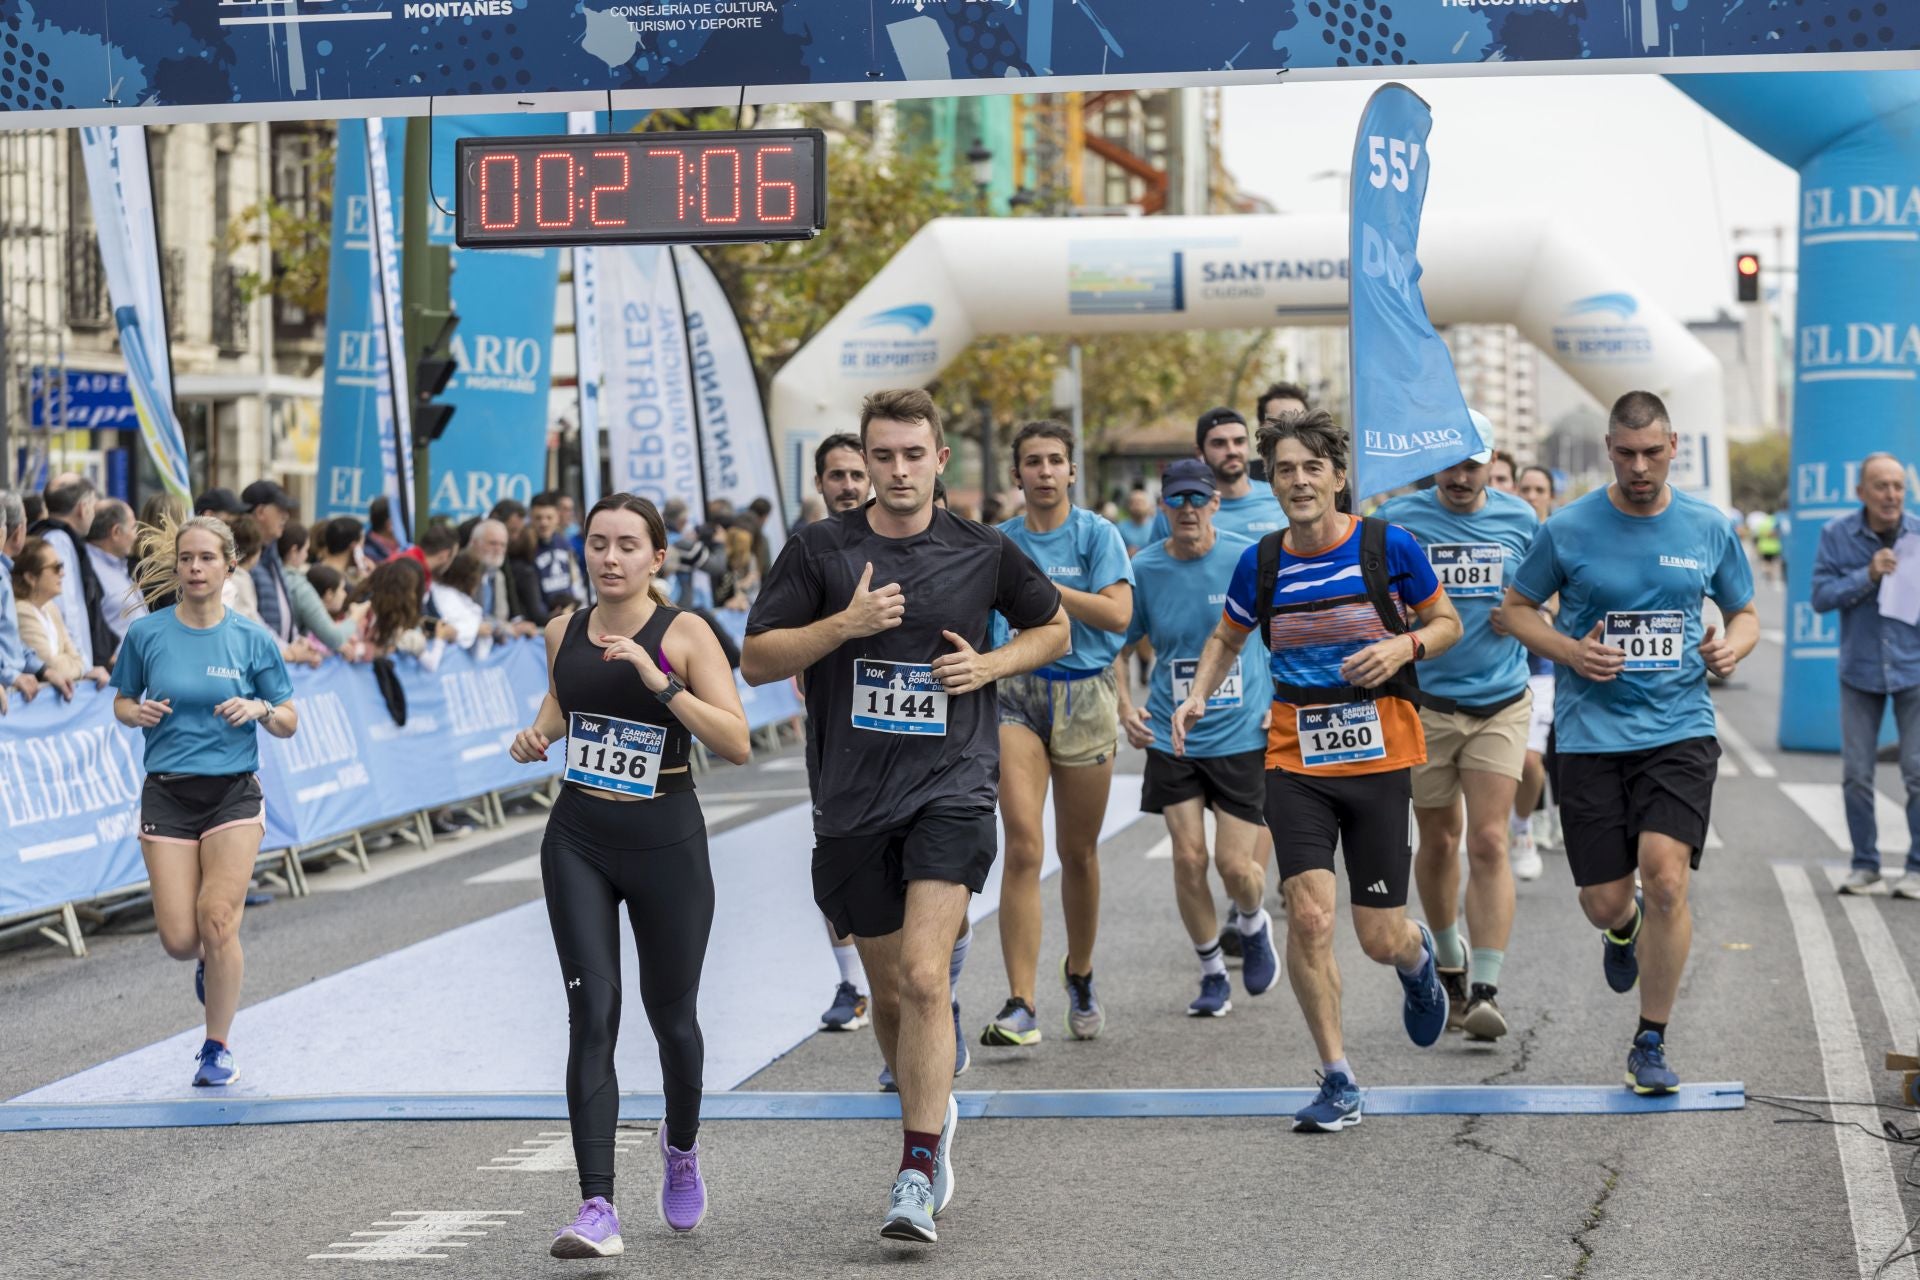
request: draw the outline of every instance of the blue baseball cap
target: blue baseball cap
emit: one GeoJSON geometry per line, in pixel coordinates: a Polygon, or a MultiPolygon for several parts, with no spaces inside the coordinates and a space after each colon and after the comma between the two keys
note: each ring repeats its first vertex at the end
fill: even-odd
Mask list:
{"type": "Polygon", "coordinates": [[[1187,494],[1197,494],[1212,496],[1216,491],[1216,483],[1211,469],[1204,461],[1194,458],[1186,458],[1172,462],[1162,473],[1162,500],[1187,494]]]}

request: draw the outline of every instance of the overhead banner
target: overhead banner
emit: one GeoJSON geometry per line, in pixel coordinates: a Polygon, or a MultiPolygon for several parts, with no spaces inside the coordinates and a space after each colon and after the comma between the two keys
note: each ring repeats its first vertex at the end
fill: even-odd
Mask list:
{"type": "Polygon", "coordinates": [[[600,269],[597,294],[603,386],[601,401],[606,427],[607,457],[612,490],[646,497],[660,507],[673,498],[682,499],[698,520],[705,508],[705,492],[687,344],[678,287],[667,249],[647,246],[598,250],[596,256],[600,269]]]}
{"type": "Polygon", "coordinates": [[[1397,0],[1392,4],[1292,0],[1287,4],[1049,0],[963,4],[949,0],[582,0],[563,4],[494,0],[180,0],[168,4],[5,2],[0,4],[25,59],[47,51],[61,58],[58,84],[7,71],[0,105],[11,111],[165,120],[259,119],[262,105],[300,103],[306,115],[426,114],[430,97],[472,112],[515,112],[545,94],[545,109],[603,108],[608,91],[621,93],[620,107],[732,105],[747,85],[752,102],[1005,93],[1017,77],[1024,92],[1182,84],[1273,84],[1281,71],[1295,78],[1386,78],[1410,66],[1477,66],[1510,73],[1893,67],[1920,44],[1920,5],[1847,0],[1727,3],[1639,0],[1603,3],[1495,0],[1397,0]]]}
{"type": "Polygon", "coordinates": [[[1479,437],[1470,420],[1448,349],[1432,325],[1420,287],[1419,232],[1430,167],[1427,144],[1432,121],[1428,105],[1404,85],[1385,85],[1369,99],[1357,133],[1352,170],[1349,248],[1350,326],[1353,444],[1353,492],[1360,500],[1405,485],[1464,460],[1479,449],[1479,437]]]}
{"type": "Polygon", "coordinates": [[[81,130],[82,154],[103,265],[141,437],[165,490],[186,502],[192,500],[183,431],[175,413],[167,322],[159,269],[160,257],[145,136],[142,127],[108,127],[81,130]]]}
{"type": "MultiPolygon", "coordinates": [[[[452,248],[452,300],[460,321],[451,341],[457,370],[440,399],[457,409],[443,437],[431,443],[431,513],[460,519],[487,514],[499,500],[511,498],[526,505],[545,485],[552,347],[561,250],[555,249],[469,249],[452,248]]],[[[430,238],[435,245],[454,245],[454,224],[442,207],[450,209],[455,187],[455,142],[464,137],[558,133],[568,125],[563,115],[520,115],[497,117],[439,117],[433,124],[432,190],[439,203],[429,209],[430,238]]]]}
{"type": "MultiPolygon", "coordinates": [[[[584,510],[591,510],[601,496],[601,432],[602,353],[598,311],[599,276],[598,251],[589,245],[571,249],[571,269],[579,432],[584,510]]],[[[567,120],[570,134],[590,134],[596,131],[596,117],[594,112],[571,112],[567,120]]]]}
{"type": "Polygon", "coordinates": [[[378,272],[373,256],[367,123],[344,121],[337,133],[320,445],[316,519],[348,514],[365,520],[373,497],[386,494],[391,505],[398,502],[399,484],[393,447],[395,399],[384,319],[376,305],[378,272]]]}
{"type": "Polygon", "coordinates": [[[688,246],[673,249],[685,311],[686,336],[694,384],[706,496],[728,500],[738,512],[760,497],[774,503],[764,533],[776,554],[785,538],[785,520],[772,446],[754,363],[731,301],[702,255],[688,246]]]}

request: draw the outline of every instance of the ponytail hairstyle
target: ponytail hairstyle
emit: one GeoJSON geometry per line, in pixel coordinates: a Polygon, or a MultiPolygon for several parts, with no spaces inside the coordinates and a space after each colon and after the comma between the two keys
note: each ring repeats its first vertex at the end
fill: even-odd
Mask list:
{"type": "Polygon", "coordinates": [[[177,562],[179,538],[189,531],[202,531],[215,536],[222,550],[229,574],[238,565],[238,556],[232,529],[223,519],[205,514],[177,520],[171,508],[159,511],[159,524],[142,524],[136,545],[138,567],[133,576],[133,588],[151,608],[157,608],[160,601],[178,597],[178,573],[177,562]]]}
{"type": "MultiPolygon", "coordinates": [[[[650,543],[656,552],[668,551],[669,547],[664,520],[659,511],[649,499],[623,492],[604,496],[591,508],[582,524],[582,540],[589,536],[594,519],[604,512],[626,511],[639,515],[646,526],[650,543]]],[[[672,602],[656,576],[650,576],[649,592],[656,604],[671,607],[672,602]]]]}

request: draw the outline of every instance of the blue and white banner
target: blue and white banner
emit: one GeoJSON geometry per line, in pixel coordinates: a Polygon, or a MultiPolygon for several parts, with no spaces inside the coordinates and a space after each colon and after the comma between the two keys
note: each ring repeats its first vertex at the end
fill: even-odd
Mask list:
{"type": "Polygon", "coordinates": [[[394,502],[391,509],[396,534],[402,542],[411,541],[411,528],[417,523],[424,525],[424,515],[415,511],[411,406],[403,364],[406,349],[403,326],[397,203],[393,197],[384,122],[376,117],[366,121],[368,182],[369,242],[376,330],[383,344],[393,411],[382,423],[381,451],[393,464],[382,472],[390,487],[384,490],[394,502]]]}
{"type": "MultiPolygon", "coordinates": [[[[571,249],[572,290],[583,497],[583,513],[591,510],[601,497],[601,431],[602,355],[598,313],[599,274],[598,250],[590,245],[571,249]]],[[[596,128],[596,112],[572,112],[568,118],[568,132],[574,134],[592,134],[596,128]]]]}
{"type": "Polygon", "coordinates": [[[1406,66],[1495,66],[1540,72],[1702,71],[1731,59],[1783,69],[1848,67],[1920,46],[1920,8],[1905,0],[1608,1],[1406,0],[1360,3],[1088,0],[964,3],[953,0],[714,0],[710,3],[495,0],[177,0],[166,3],[3,0],[10,35],[57,58],[55,85],[6,70],[0,107],[16,112],[67,112],[193,120],[425,112],[430,94],[457,110],[513,112],[547,94],[546,109],[586,108],[617,92],[622,107],[732,105],[748,85],[751,102],[1004,93],[1016,78],[1024,93],[1175,84],[1272,84],[1283,70],[1310,78],[1383,78],[1406,66]],[[283,102],[304,104],[301,111],[261,111],[283,102]]]}
{"type": "Polygon", "coordinates": [[[1350,292],[1353,493],[1359,500],[1410,483],[1463,460],[1480,449],[1447,348],[1431,324],[1419,285],[1418,239],[1430,165],[1426,147],[1432,121],[1428,105],[1404,85],[1391,84],[1374,93],[1362,114],[1351,171],[1350,292]]]}
{"type": "Polygon", "coordinates": [[[184,436],[174,408],[168,332],[159,268],[160,257],[144,128],[113,126],[81,129],[82,153],[102,260],[141,435],[165,490],[187,502],[192,500],[184,436]]]}
{"type": "Polygon", "coordinates": [[[685,324],[693,378],[707,498],[727,499],[738,512],[759,497],[774,505],[763,533],[776,554],[785,539],[785,518],[769,431],[755,366],[730,299],[703,257],[691,247],[675,247],[673,253],[685,309],[685,324]]]}
{"type": "Polygon", "coordinates": [[[681,302],[668,250],[659,246],[608,248],[596,253],[599,272],[597,295],[603,385],[600,403],[604,413],[611,491],[633,493],[661,505],[673,498],[681,499],[698,520],[705,506],[701,450],[681,302]]]}
{"type": "Polygon", "coordinates": [[[29,372],[28,389],[29,418],[31,427],[60,430],[139,429],[138,411],[126,373],[117,373],[36,367],[29,372]]]}
{"type": "Polygon", "coordinates": [[[316,519],[348,514],[365,520],[371,499],[384,493],[396,504],[399,486],[393,447],[395,394],[384,321],[376,305],[378,272],[373,259],[367,122],[344,121],[337,133],[323,392],[316,519]]]}

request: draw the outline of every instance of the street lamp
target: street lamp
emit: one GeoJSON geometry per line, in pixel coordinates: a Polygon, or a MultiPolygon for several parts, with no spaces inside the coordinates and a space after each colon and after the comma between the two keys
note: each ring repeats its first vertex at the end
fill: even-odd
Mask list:
{"type": "Polygon", "coordinates": [[[976,137],[972,142],[972,146],[965,155],[975,187],[979,214],[984,217],[988,212],[987,201],[989,188],[993,175],[993,153],[983,145],[982,139],[976,137]]]}

